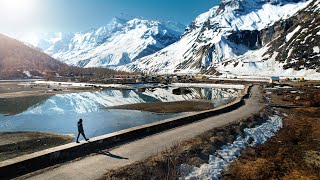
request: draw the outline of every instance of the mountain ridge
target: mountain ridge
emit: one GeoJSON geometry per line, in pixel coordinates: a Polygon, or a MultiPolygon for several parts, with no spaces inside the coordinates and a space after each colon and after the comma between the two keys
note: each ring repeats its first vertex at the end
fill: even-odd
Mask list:
{"type": "Polygon", "coordinates": [[[0,33],[0,78],[3,79],[15,77],[19,77],[21,78],[35,76],[42,77],[46,72],[55,71],[60,71],[64,70],[69,66],[51,57],[44,53],[38,51],[32,48],[27,46],[21,42],[17,40],[8,37],[0,33]]]}
{"type": "MultiPolygon", "coordinates": [[[[105,67],[110,68],[132,62],[137,59],[153,53],[179,40],[181,34],[185,27],[179,23],[164,21],[160,21],[148,20],[136,18],[128,20],[123,18],[115,17],[105,25],[97,28],[92,28],[82,32],[74,33],[61,33],[49,34],[46,39],[46,36],[38,38],[38,40],[31,43],[34,46],[42,48],[44,52],[59,60],[68,64],[83,67],[105,67]]],[[[23,37],[16,37],[21,40],[23,41],[23,37]]],[[[30,42],[33,40],[25,40],[30,42]]]]}
{"type": "MultiPolygon", "coordinates": [[[[262,37],[256,36],[265,29],[270,27],[279,21],[284,21],[306,7],[312,2],[317,2],[316,0],[302,1],[271,1],[239,0],[225,0],[219,5],[212,8],[208,11],[198,16],[187,28],[181,39],[177,42],[153,54],[140,59],[133,63],[117,68],[118,70],[137,71],[145,71],[161,73],[205,73],[218,75],[222,73],[228,73],[228,71],[232,71],[232,67],[226,67],[224,64],[232,59],[240,64],[246,53],[258,50],[264,47],[279,34],[277,31],[270,32],[262,37]],[[248,33],[244,34],[245,30],[248,33]],[[248,44],[243,43],[248,42],[248,44]]],[[[246,69],[248,75],[255,75],[247,69],[246,69]]],[[[269,72],[261,75],[269,76],[273,72],[269,72]]],[[[233,71],[234,75],[240,73],[233,71]]],[[[290,75],[290,73],[286,73],[283,75],[290,75]]],[[[264,58],[260,57],[260,61],[264,58]]],[[[270,61],[273,58],[269,57],[270,61]]]]}

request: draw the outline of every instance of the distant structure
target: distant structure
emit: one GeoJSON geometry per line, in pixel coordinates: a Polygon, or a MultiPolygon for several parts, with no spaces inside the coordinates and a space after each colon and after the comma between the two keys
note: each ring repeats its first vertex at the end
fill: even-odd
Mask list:
{"type": "Polygon", "coordinates": [[[271,78],[270,76],[269,83],[271,83],[280,82],[280,78],[276,76],[272,76],[271,78]]]}

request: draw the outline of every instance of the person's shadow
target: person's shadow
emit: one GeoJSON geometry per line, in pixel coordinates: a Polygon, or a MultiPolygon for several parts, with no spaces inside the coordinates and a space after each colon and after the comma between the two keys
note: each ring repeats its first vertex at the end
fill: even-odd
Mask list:
{"type": "Polygon", "coordinates": [[[104,155],[114,158],[119,159],[123,159],[128,160],[128,158],[119,156],[117,155],[115,155],[109,152],[100,151],[97,153],[104,155]]]}

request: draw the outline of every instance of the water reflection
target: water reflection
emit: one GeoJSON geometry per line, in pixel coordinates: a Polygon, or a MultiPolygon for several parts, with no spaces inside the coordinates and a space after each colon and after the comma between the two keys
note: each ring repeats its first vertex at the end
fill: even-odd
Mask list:
{"type": "Polygon", "coordinates": [[[83,120],[85,132],[87,137],[93,137],[137,126],[154,122],[173,117],[178,115],[176,114],[164,115],[160,115],[144,112],[137,111],[119,110],[105,110],[98,112],[92,112],[81,114],[82,115],[69,113],[65,114],[57,114],[53,115],[47,114],[21,114],[13,116],[8,116],[0,115],[0,132],[9,131],[33,131],[52,132],[64,134],[77,134],[77,122],[80,116],[83,120]]]}
{"type": "Polygon", "coordinates": [[[112,90],[92,92],[84,92],[65,94],[59,94],[52,96],[46,96],[29,98],[5,99],[1,99],[0,108],[0,131],[46,131],[67,134],[76,134],[77,130],[76,123],[79,118],[83,118],[86,135],[91,137],[117,131],[128,128],[158,121],[180,115],[176,114],[160,115],[146,112],[123,110],[107,110],[103,107],[137,103],[152,102],[162,102],[188,100],[200,100],[211,101],[217,105],[237,96],[241,90],[231,89],[201,88],[177,88],[169,87],[167,88],[148,88],[141,90],[112,90]],[[2,114],[17,114],[7,116],[2,114]]]}

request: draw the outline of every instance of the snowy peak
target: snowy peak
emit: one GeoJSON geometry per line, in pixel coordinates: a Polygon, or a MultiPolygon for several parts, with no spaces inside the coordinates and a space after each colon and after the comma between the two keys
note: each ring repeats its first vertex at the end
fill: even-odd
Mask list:
{"type": "MultiPolygon", "coordinates": [[[[208,11],[198,16],[187,28],[181,39],[177,42],[149,56],[144,57],[133,63],[118,68],[119,70],[140,71],[146,71],[162,73],[195,73],[204,72],[212,74],[219,74],[217,67],[233,59],[244,55],[249,52],[257,50],[267,45],[272,40],[278,36],[277,29],[263,32],[264,30],[272,26],[279,21],[284,21],[293,16],[300,10],[308,6],[312,0],[306,1],[276,0],[272,1],[250,0],[224,0],[217,6],[212,8],[208,11]]],[[[260,61],[265,58],[261,57],[260,61]]]]}
{"type": "Polygon", "coordinates": [[[30,36],[27,38],[20,36],[13,36],[33,46],[40,48],[46,53],[59,60],[71,65],[83,67],[114,67],[132,62],[139,58],[149,55],[177,41],[180,37],[184,29],[181,24],[172,22],[165,22],[155,21],[136,18],[129,20],[122,18],[116,17],[112,19],[105,25],[98,28],[93,28],[83,32],[71,33],[49,33],[30,36]]]}

